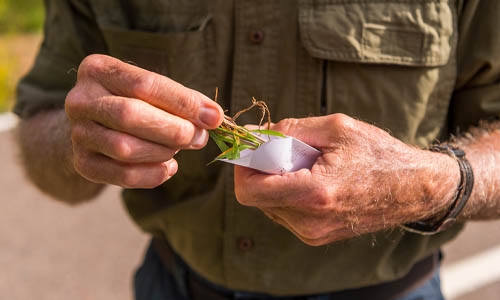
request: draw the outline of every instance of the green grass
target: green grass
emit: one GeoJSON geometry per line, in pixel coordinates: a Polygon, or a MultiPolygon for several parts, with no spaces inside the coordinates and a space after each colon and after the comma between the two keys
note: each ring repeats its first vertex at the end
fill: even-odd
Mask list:
{"type": "Polygon", "coordinates": [[[43,0],[0,0],[0,34],[5,33],[32,32],[40,30],[43,24],[44,16],[43,0]]]}

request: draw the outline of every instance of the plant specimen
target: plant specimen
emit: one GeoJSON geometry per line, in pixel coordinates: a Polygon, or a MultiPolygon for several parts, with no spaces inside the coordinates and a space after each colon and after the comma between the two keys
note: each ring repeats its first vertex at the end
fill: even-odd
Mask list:
{"type": "MultiPolygon", "coordinates": [[[[218,128],[208,131],[211,138],[218,146],[222,153],[215,158],[211,163],[217,160],[222,159],[234,160],[240,158],[240,152],[247,149],[255,150],[260,146],[268,141],[268,139],[262,137],[271,135],[273,136],[286,137],[281,133],[276,131],[270,130],[271,119],[269,110],[267,104],[263,101],[258,101],[254,98],[252,98],[252,104],[248,107],[238,112],[232,117],[225,115],[222,123],[218,128]],[[236,119],[242,114],[250,110],[255,107],[260,109],[262,114],[259,124],[259,129],[251,130],[237,124],[236,119]],[[267,115],[267,129],[260,129],[260,127],[267,115]]],[[[216,92],[215,100],[217,100],[217,90],[216,92]]]]}

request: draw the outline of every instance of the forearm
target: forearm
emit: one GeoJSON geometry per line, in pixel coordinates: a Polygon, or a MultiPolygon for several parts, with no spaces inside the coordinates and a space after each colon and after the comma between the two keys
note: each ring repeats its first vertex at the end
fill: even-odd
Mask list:
{"type": "Polygon", "coordinates": [[[472,166],[475,178],[473,190],[470,198],[461,215],[461,219],[492,219],[500,217],[500,174],[499,170],[500,162],[500,121],[484,124],[472,129],[465,135],[456,139],[456,144],[465,151],[467,158],[472,166]]]}
{"type": "Polygon", "coordinates": [[[42,191],[58,199],[68,203],[75,204],[95,197],[102,189],[104,185],[91,182],[80,176],[75,170],[73,166],[72,151],[69,124],[65,112],[61,109],[41,112],[31,118],[21,121],[17,130],[17,138],[20,149],[21,158],[27,175],[32,182],[42,191]]]}

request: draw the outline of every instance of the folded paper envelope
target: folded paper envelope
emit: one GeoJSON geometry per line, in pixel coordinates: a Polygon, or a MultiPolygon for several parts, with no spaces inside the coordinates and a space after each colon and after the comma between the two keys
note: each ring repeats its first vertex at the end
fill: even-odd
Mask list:
{"type": "Polygon", "coordinates": [[[268,174],[282,174],[286,172],[293,172],[305,168],[310,169],[322,152],[310,146],[299,140],[292,137],[281,137],[275,136],[261,135],[259,136],[269,140],[254,150],[247,149],[240,152],[240,158],[231,160],[225,159],[220,159],[220,161],[247,167],[255,169],[268,174]]]}

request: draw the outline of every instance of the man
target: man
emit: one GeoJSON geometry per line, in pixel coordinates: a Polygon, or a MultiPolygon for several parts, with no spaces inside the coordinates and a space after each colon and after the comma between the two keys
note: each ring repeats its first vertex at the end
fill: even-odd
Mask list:
{"type": "MultiPolygon", "coordinates": [[[[417,1],[406,2],[286,1],[55,1],[47,1],[45,39],[33,69],[19,85],[19,98],[15,111],[23,118],[18,135],[28,174],[42,190],[72,204],[93,198],[107,183],[125,187],[124,200],[133,219],[155,238],[135,279],[137,299],[213,299],[289,297],[309,299],[441,299],[437,271],[439,247],[458,233],[463,220],[497,218],[500,214],[500,181],[496,171],[500,146],[497,118],[500,108],[500,40],[494,30],[499,26],[500,4],[494,1],[417,1]],[[222,121],[224,108],[234,113],[247,106],[252,96],[267,102],[276,123],[273,128],[308,143],[323,152],[311,169],[280,175],[268,175],[249,169],[221,164],[206,166],[217,154],[216,146],[208,143],[207,129],[216,128],[222,121]],[[455,130],[462,133],[452,147],[447,144],[423,151],[438,141],[446,141],[455,130]],[[220,90],[220,106],[209,99],[217,86],[220,90]],[[482,119],[491,121],[468,131],[469,126],[477,126],[482,119]],[[73,75],[70,68],[78,68],[76,80],[73,75]],[[457,214],[460,222],[451,227],[457,214]]],[[[238,120],[241,124],[256,122],[247,114],[238,120]]]]}

